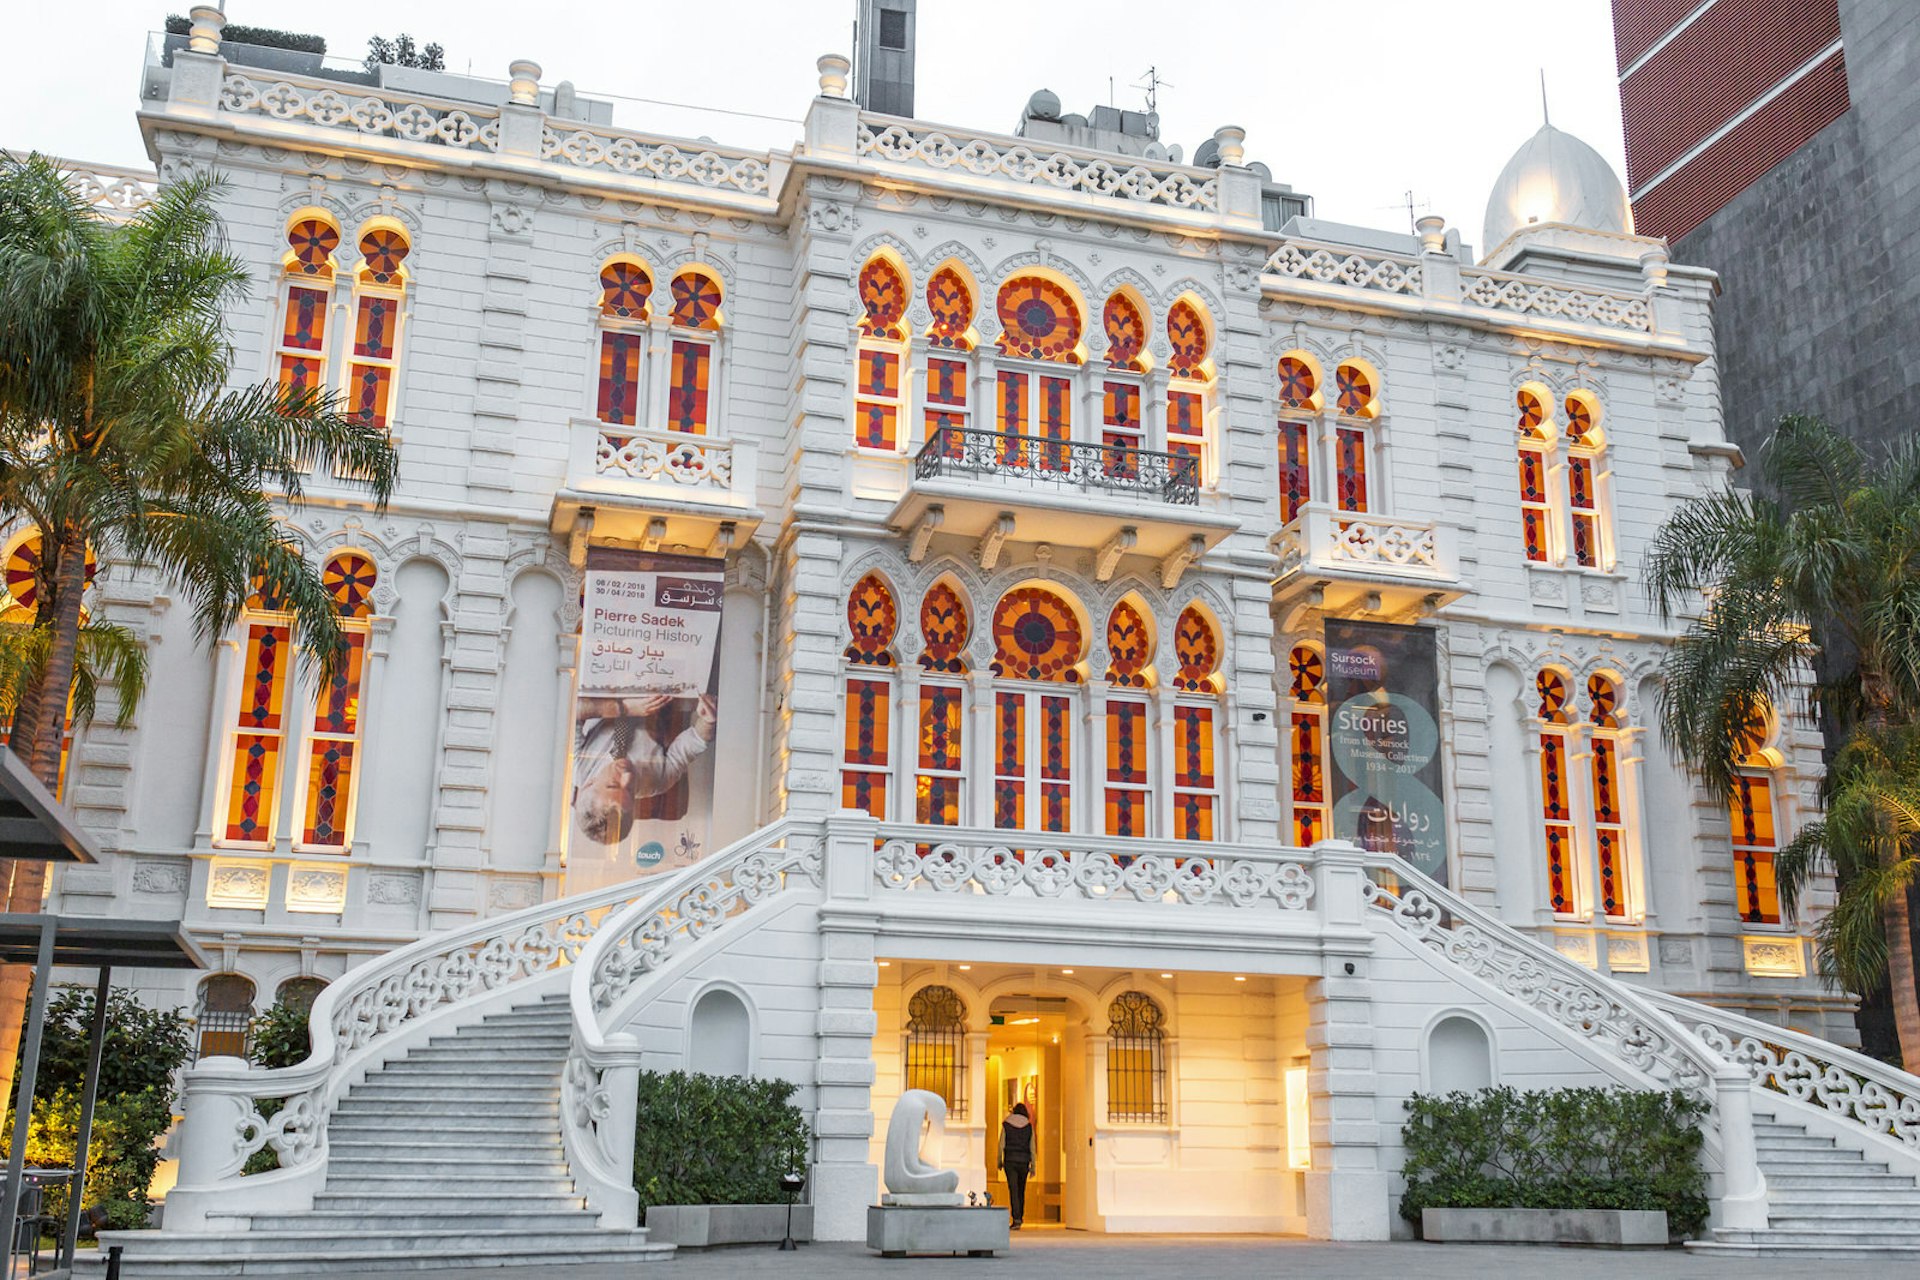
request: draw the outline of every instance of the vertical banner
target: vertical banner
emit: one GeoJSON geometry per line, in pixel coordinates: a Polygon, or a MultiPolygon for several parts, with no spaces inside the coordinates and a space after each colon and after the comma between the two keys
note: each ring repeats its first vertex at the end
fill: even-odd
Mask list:
{"type": "Polygon", "coordinates": [[[571,894],[683,867],[707,854],[713,799],[713,764],[724,565],[721,560],[596,548],[589,551],[584,585],[573,725],[572,789],[566,844],[565,892],[571,894]]]}
{"type": "Polygon", "coordinates": [[[1331,836],[1352,841],[1370,851],[1396,854],[1445,885],[1448,881],[1447,844],[1441,786],[1438,680],[1434,632],[1429,628],[1358,621],[1328,620],[1325,624],[1329,717],[1328,756],[1333,767],[1331,836]]]}

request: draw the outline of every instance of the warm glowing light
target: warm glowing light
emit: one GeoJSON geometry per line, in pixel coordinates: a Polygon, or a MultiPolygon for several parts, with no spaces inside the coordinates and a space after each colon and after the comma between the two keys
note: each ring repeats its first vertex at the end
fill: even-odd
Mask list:
{"type": "Polygon", "coordinates": [[[970,971],[973,966],[966,964],[962,964],[957,967],[962,971],[970,971]]]}
{"type": "Polygon", "coordinates": [[[883,968],[890,967],[890,962],[886,961],[879,961],[877,966],[883,968]]]}
{"type": "Polygon", "coordinates": [[[1245,976],[1236,975],[1233,981],[1242,982],[1248,981],[1245,976]]]}
{"type": "Polygon", "coordinates": [[[1072,975],[1075,971],[1070,968],[1064,968],[1059,971],[1064,975],[1072,975]]]}
{"type": "Polygon", "coordinates": [[[1006,1024],[1012,1026],[1024,1026],[1037,1024],[1040,1020],[1037,1016],[1012,1019],[1006,1024]]]}
{"type": "Polygon", "coordinates": [[[1169,972],[1164,972],[1159,975],[1163,979],[1171,979],[1174,975],[1169,972]]]}
{"type": "Polygon", "coordinates": [[[1306,1065],[1288,1067],[1284,1073],[1284,1087],[1286,1118],[1286,1143],[1289,1168],[1306,1170],[1311,1164],[1311,1151],[1309,1135],[1308,1071],[1306,1065]]]}

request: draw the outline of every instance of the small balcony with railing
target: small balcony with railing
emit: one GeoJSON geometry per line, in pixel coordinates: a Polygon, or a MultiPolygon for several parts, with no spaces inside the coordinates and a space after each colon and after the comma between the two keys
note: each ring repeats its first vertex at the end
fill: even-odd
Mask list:
{"type": "Polygon", "coordinates": [[[890,522],[902,531],[930,528],[942,533],[971,537],[1016,537],[1022,541],[1095,549],[1125,543],[1120,549],[1155,558],[1200,553],[1238,528],[1238,520],[1212,509],[1202,483],[1199,457],[1119,444],[1044,438],[962,426],[944,426],[932,432],[913,459],[908,489],[895,506],[890,522]]]}
{"type": "Polygon", "coordinates": [[[758,453],[754,441],[604,423],[593,419],[576,419],[571,426],[565,484],[555,496],[550,524],[555,533],[634,542],[650,548],[666,545],[723,550],[744,543],[765,515],[757,506],[758,453]]]}
{"type": "Polygon", "coordinates": [[[1330,611],[1359,607],[1391,614],[1421,607],[1437,608],[1460,598],[1468,588],[1460,577],[1456,528],[1446,523],[1381,514],[1343,511],[1314,502],[1302,507],[1295,519],[1272,536],[1269,545],[1279,559],[1274,588],[1276,604],[1312,604],[1330,611]]]}

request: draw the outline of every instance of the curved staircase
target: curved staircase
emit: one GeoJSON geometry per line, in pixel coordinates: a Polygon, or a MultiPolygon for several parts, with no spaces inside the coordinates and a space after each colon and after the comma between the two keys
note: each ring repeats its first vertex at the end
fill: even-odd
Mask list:
{"type": "MultiPolygon", "coordinates": [[[[672,1256],[672,1246],[648,1243],[646,1229],[602,1230],[566,1169],[560,1133],[560,1076],[572,1034],[564,993],[493,1014],[450,1034],[435,1036],[351,1086],[330,1116],[326,1181],[309,1211],[236,1215],[206,1233],[105,1233],[101,1244],[136,1243],[139,1253],[126,1259],[127,1278],[350,1275],[454,1267],[636,1263],[672,1256]]],[[[104,1253],[80,1258],[76,1275],[104,1274],[104,1253]]]]}
{"type": "Polygon", "coordinates": [[[1750,1230],[1716,1228],[1709,1240],[1690,1242],[1689,1248],[1700,1252],[1752,1256],[1809,1255],[1840,1257],[1903,1254],[1920,1255],[1920,1185],[1912,1175],[1893,1172],[1888,1162],[1839,1145],[1832,1136],[1818,1134],[1784,1116],[1772,1119],[1756,1117],[1755,1128],[1760,1165],[1768,1186],[1768,1227],[1750,1230]]]}

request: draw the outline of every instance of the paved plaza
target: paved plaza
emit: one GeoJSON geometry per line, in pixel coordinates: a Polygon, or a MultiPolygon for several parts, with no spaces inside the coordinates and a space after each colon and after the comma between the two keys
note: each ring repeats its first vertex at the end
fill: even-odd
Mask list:
{"type": "Polygon", "coordinates": [[[883,1259],[854,1244],[811,1245],[789,1255],[767,1246],[682,1253],[653,1273],[630,1265],[568,1268],[562,1270],[513,1268],[429,1273],[452,1280],[631,1280],[637,1275],[668,1277],[839,1277],[859,1275],[920,1276],[937,1267],[942,1274],[1099,1280],[1163,1280],[1167,1277],[1314,1275],[1345,1280],[1485,1280],[1498,1276],[1550,1277],[1554,1280],[1611,1280],[1680,1277],[1701,1280],[1804,1280],[1812,1260],[1825,1280],[1903,1273],[1914,1266],[1912,1258],[1832,1259],[1707,1257],[1678,1251],[1618,1251],[1526,1246],[1431,1245],[1416,1243],[1372,1245],[1332,1244],[1277,1237],[1170,1236],[1099,1236],[1042,1230],[1019,1234],[1012,1255],[989,1259],[945,1258],[883,1259]]]}

